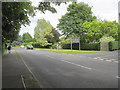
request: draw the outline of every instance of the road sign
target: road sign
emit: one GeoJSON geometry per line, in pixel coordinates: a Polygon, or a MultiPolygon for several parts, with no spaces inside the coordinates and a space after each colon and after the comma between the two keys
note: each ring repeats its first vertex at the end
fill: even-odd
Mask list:
{"type": "Polygon", "coordinates": [[[80,39],[78,38],[70,38],[70,41],[73,43],[79,43],[80,41],[80,39]]]}
{"type": "Polygon", "coordinates": [[[71,51],[72,49],[72,43],[79,43],[79,51],[80,49],[80,38],[74,38],[76,37],[72,38],[74,37],[70,38],[71,44],[71,51]]]}

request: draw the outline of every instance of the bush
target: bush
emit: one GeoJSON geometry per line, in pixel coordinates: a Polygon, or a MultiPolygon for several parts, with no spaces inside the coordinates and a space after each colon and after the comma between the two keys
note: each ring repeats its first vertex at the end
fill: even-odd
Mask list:
{"type": "Polygon", "coordinates": [[[109,43],[109,50],[111,51],[120,49],[120,42],[116,41],[112,41],[110,42],[109,43]]]}
{"type": "Polygon", "coordinates": [[[81,49],[84,50],[100,50],[100,43],[85,43],[81,45],[81,49]]]}
{"type": "Polygon", "coordinates": [[[54,43],[51,47],[52,49],[56,49],[57,43],[54,43]]]}
{"type": "Polygon", "coordinates": [[[34,48],[50,48],[51,46],[52,45],[42,46],[41,45],[37,43],[34,43],[32,44],[34,48]]]}
{"type": "Polygon", "coordinates": [[[65,47],[63,46],[66,45],[70,44],[70,40],[68,39],[62,39],[60,43],[61,43],[61,47],[65,47]]]}
{"type": "MultiPolygon", "coordinates": [[[[84,44],[80,44],[80,49],[83,50],[100,50],[100,43],[82,43],[84,44]]],[[[79,47],[79,44],[77,43],[73,43],[72,45],[72,49],[77,49],[78,51],[79,47]]],[[[71,44],[65,44],[61,47],[64,49],[71,49],[71,44]]]]}

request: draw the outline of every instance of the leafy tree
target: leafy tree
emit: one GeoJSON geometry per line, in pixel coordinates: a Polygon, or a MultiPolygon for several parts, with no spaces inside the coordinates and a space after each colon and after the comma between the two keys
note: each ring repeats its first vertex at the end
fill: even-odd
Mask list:
{"type": "Polygon", "coordinates": [[[100,38],[104,36],[108,37],[112,36],[112,37],[116,39],[114,40],[118,40],[118,23],[114,21],[113,22],[107,21],[99,22],[95,20],[96,21],[88,22],[83,23],[82,27],[84,32],[85,32],[83,36],[84,36],[85,40],[85,42],[88,42],[99,41],[100,38]]]}
{"type": "Polygon", "coordinates": [[[34,37],[37,43],[38,43],[42,46],[52,45],[52,43],[59,41],[59,36],[61,35],[57,32],[58,31],[54,29],[51,24],[44,19],[40,19],[37,21],[37,25],[34,30],[34,37]]]}
{"type": "MultiPolygon", "coordinates": [[[[17,37],[20,29],[21,27],[21,25],[29,25],[30,22],[29,17],[30,16],[34,16],[35,14],[35,12],[37,9],[43,12],[43,13],[47,10],[48,10],[54,13],[55,12],[56,12],[55,8],[52,7],[50,3],[51,2],[40,2],[38,7],[33,7],[31,2],[3,2],[2,5],[2,38],[3,42],[7,40],[11,40],[12,41],[16,40],[17,37]]],[[[54,4],[59,5],[60,3],[59,4],[57,3],[54,4]]],[[[19,0],[14,0],[17,1],[19,0]]],[[[28,1],[30,0],[25,0],[28,1]]]]}
{"type": "Polygon", "coordinates": [[[112,22],[108,21],[104,21],[103,23],[102,21],[101,28],[102,34],[105,36],[109,36],[107,37],[112,36],[114,38],[116,38],[114,39],[118,41],[118,31],[119,33],[118,28],[119,26],[117,22],[115,21],[112,22]]]}
{"type": "Polygon", "coordinates": [[[91,10],[92,8],[86,4],[82,2],[77,4],[78,3],[73,2],[72,5],[71,3],[67,9],[68,12],[63,16],[61,17],[63,18],[59,19],[59,23],[60,22],[57,26],[58,27],[61,32],[62,30],[63,35],[65,35],[67,37],[76,37],[80,36],[82,41],[85,39],[81,36],[85,33],[84,32],[82,26],[83,23],[87,21],[90,22],[96,19],[96,17],[92,15],[92,11],[91,10]]]}
{"type": "Polygon", "coordinates": [[[98,42],[101,37],[103,36],[101,28],[101,25],[102,23],[95,20],[91,22],[87,22],[83,23],[82,27],[84,32],[85,32],[83,36],[84,38],[84,42],[88,42],[87,43],[95,41],[98,42]]]}
{"type": "Polygon", "coordinates": [[[45,39],[46,37],[48,42],[53,44],[61,40],[58,38],[60,37],[60,33],[56,30],[54,29],[56,28],[52,28],[51,34],[52,32],[53,36],[49,35],[47,35],[46,34],[45,39]]]}
{"type": "Polygon", "coordinates": [[[19,42],[21,44],[23,41],[23,39],[21,35],[18,35],[17,38],[17,42],[19,42]]]}
{"type": "Polygon", "coordinates": [[[37,21],[37,25],[34,30],[34,37],[37,43],[38,43],[42,46],[46,46],[51,44],[52,43],[48,43],[47,39],[44,37],[47,35],[51,35],[49,36],[53,37],[53,35],[49,33],[52,31],[52,25],[51,27],[50,23],[46,22],[46,20],[44,19],[40,19],[37,21]]]}
{"type": "Polygon", "coordinates": [[[2,28],[3,40],[12,40],[12,41],[16,39],[20,28],[21,28],[21,25],[25,25],[30,23],[29,17],[27,16],[33,16],[35,15],[34,10],[34,8],[31,4],[31,2],[3,2],[2,5],[2,28]]]}
{"type": "Polygon", "coordinates": [[[32,42],[32,36],[27,32],[28,33],[24,33],[22,37],[23,37],[22,40],[23,38],[23,42],[32,42]]]}

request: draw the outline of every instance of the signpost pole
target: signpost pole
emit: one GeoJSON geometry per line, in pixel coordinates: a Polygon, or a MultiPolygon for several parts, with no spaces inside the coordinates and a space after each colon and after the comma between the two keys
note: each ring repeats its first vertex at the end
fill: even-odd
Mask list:
{"type": "Polygon", "coordinates": [[[72,40],[71,42],[71,51],[72,49],[72,40]]]}
{"type": "Polygon", "coordinates": [[[80,35],[79,37],[79,51],[80,49],[80,35]]]}

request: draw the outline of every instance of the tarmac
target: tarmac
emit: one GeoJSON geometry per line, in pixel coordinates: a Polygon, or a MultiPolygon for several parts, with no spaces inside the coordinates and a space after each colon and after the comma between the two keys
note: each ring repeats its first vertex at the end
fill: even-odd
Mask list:
{"type": "Polygon", "coordinates": [[[24,75],[30,75],[31,74],[26,67],[22,61],[21,59],[20,61],[20,58],[13,49],[11,52],[12,53],[7,53],[2,56],[2,89],[4,90],[6,88],[23,88],[24,89],[23,81],[22,80],[21,76],[24,75]]]}

